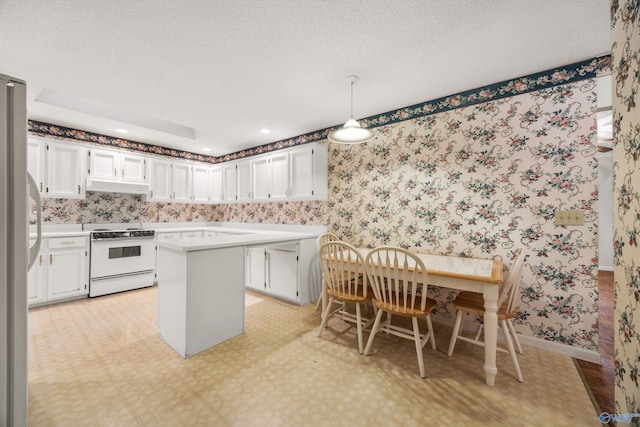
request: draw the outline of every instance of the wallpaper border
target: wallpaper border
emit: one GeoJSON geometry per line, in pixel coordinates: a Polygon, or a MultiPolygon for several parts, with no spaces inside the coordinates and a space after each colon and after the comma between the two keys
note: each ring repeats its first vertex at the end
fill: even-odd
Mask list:
{"type": "MultiPolygon", "coordinates": [[[[450,110],[556,86],[611,73],[611,54],[528,75],[477,88],[361,119],[360,122],[363,127],[373,128],[413,119],[450,110]]],[[[211,163],[219,163],[269,152],[313,142],[324,140],[331,131],[338,129],[341,125],[331,127],[218,157],[206,156],[190,152],[166,148],[154,145],[99,134],[33,120],[29,120],[29,130],[32,134],[45,137],[50,136],[132,150],[140,152],[211,163]]]]}

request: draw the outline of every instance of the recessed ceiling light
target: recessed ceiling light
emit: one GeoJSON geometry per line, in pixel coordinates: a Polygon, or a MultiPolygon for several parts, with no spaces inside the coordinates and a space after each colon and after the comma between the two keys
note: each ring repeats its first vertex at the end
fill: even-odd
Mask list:
{"type": "Polygon", "coordinates": [[[114,130],[116,131],[116,132],[124,134],[128,133],[128,130],[122,128],[118,128],[114,130]]]}
{"type": "Polygon", "coordinates": [[[261,133],[267,135],[265,134],[269,134],[272,132],[268,129],[264,128],[260,130],[261,133]]]}
{"type": "Polygon", "coordinates": [[[203,151],[205,152],[209,152],[212,150],[209,148],[203,148],[203,151]]]}

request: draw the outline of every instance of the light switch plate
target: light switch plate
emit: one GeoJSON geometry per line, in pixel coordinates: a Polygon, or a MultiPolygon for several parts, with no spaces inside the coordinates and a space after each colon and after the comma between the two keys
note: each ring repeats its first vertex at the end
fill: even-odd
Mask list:
{"type": "Polygon", "coordinates": [[[554,219],[556,225],[561,225],[580,226],[585,224],[584,216],[584,210],[556,210],[554,219]]]}

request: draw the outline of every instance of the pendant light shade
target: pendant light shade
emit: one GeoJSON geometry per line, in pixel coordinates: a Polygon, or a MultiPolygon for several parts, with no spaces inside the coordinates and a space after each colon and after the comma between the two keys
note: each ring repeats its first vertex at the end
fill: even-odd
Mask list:
{"type": "Polygon", "coordinates": [[[351,115],[349,120],[345,123],[343,127],[329,134],[328,139],[332,142],[343,144],[355,144],[364,143],[374,139],[376,136],[372,130],[366,128],[362,128],[358,122],[353,118],[353,85],[359,80],[359,76],[351,75],[346,78],[350,81],[351,95],[351,115]]]}

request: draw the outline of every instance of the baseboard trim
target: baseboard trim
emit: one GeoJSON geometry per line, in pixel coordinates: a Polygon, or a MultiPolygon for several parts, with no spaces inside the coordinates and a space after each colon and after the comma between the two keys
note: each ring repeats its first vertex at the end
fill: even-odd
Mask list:
{"type": "MultiPolygon", "coordinates": [[[[532,347],[544,350],[597,364],[601,365],[601,357],[598,352],[546,340],[539,338],[518,334],[518,338],[521,344],[532,347]]],[[[433,316],[433,322],[447,325],[452,327],[456,319],[439,316],[433,316]]],[[[477,325],[470,322],[465,322],[464,327],[465,331],[473,332],[477,325]]]]}
{"type": "Polygon", "coordinates": [[[601,266],[601,265],[598,267],[599,271],[605,271],[612,272],[616,269],[612,266],[601,266]]]}
{"type": "Polygon", "coordinates": [[[549,351],[555,353],[586,361],[597,364],[601,364],[601,357],[599,353],[594,351],[571,346],[542,339],[519,334],[520,343],[529,346],[549,351]]]}

